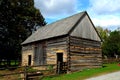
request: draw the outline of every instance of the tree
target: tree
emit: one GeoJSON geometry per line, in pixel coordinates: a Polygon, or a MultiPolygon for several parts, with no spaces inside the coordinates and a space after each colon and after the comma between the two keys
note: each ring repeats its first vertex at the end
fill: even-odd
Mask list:
{"type": "Polygon", "coordinates": [[[114,57],[116,55],[120,55],[120,31],[118,30],[119,31],[115,30],[116,31],[112,31],[109,36],[103,44],[102,50],[103,48],[103,53],[110,57],[114,57]]]}
{"type": "Polygon", "coordinates": [[[103,43],[108,37],[110,32],[110,30],[106,29],[101,28],[103,27],[97,26],[96,28],[99,34],[102,39],[103,43]]]}
{"type": "Polygon", "coordinates": [[[46,23],[43,17],[38,9],[34,8],[34,1],[32,0],[0,0],[0,58],[9,59],[18,58],[18,54],[20,54],[21,46],[20,47],[21,42],[23,42],[28,36],[32,34],[32,32],[36,30],[38,26],[44,26],[46,23]]]}
{"type": "Polygon", "coordinates": [[[103,55],[105,55],[109,57],[114,57],[116,55],[120,55],[120,32],[119,27],[117,30],[113,31],[112,32],[107,29],[103,29],[103,28],[98,26],[97,29],[103,41],[102,43],[102,47],[101,45],[103,55]]]}
{"type": "Polygon", "coordinates": [[[111,32],[107,29],[103,29],[102,27],[98,26],[96,28],[102,40],[102,46],[101,44],[102,52],[103,56],[108,55],[104,52],[106,52],[104,49],[104,47],[107,45],[104,45],[106,40],[107,40],[108,36],[109,36],[109,32],[111,32]]]}

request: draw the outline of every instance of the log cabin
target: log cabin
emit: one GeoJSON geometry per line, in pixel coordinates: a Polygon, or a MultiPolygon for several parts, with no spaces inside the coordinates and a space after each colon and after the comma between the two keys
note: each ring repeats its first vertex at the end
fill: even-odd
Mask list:
{"type": "Polygon", "coordinates": [[[76,71],[81,70],[87,68],[97,68],[102,66],[102,60],[101,43],[102,41],[97,31],[88,14],[86,11],[84,11],[66,18],[62,19],[47,25],[43,27],[41,27],[24,41],[22,44],[22,66],[27,66],[25,65],[32,66],[43,65],[47,65],[52,64],[56,66],[56,71],[60,71],[64,70],[68,72],[71,71],[76,71]],[[58,65],[60,66],[57,66],[58,65]]]}

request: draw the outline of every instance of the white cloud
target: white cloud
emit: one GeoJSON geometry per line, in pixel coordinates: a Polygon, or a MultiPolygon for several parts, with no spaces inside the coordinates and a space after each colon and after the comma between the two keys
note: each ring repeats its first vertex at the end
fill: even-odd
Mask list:
{"type": "Polygon", "coordinates": [[[113,26],[120,26],[120,0],[88,0],[88,2],[80,0],[34,0],[35,4],[35,7],[39,9],[40,10],[42,14],[45,18],[47,22],[53,22],[57,20],[68,16],[82,11],[83,10],[87,10],[93,22],[96,26],[101,26],[107,28],[111,28],[113,26]]]}
{"type": "Polygon", "coordinates": [[[96,0],[90,0],[90,8],[88,8],[94,11],[99,14],[104,14],[117,13],[119,10],[120,12],[120,0],[98,0],[100,1],[96,0]]]}
{"type": "Polygon", "coordinates": [[[116,16],[112,15],[103,15],[92,19],[95,25],[102,26],[108,28],[106,27],[116,26],[120,26],[120,18],[116,16]]]}
{"type": "Polygon", "coordinates": [[[44,16],[47,18],[53,18],[56,17],[54,18],[58,17],[70,14],[73,14],[75,12],[76,6],[75,7],[76,3],[76,0],[34,0],[35,4],[35,7],[41,10],[41,12],[43,15],[44,16]]]}
{"type": "Polygon", "coordinates": [[[119,25],[120,27],[120,0],[98,0],[100,1],[96,0],[90,0],[90,4],[89,2],[90,5],[87,10],[90,15],[90,16],[92,19],[93,23],[97,26],[102,26],[104,28],[113,29],[114,27],[114,29],[118,27],[119,25]]]}

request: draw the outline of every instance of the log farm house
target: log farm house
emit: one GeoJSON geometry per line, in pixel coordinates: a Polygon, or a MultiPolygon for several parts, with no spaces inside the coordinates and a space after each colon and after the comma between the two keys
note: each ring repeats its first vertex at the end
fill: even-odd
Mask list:
{"type": "Polygon", "coordinates": [[[102,66],[102,62],[101,43],[101,39],[97,31],[88,14],[85,10],[84,12],[79,13],[63,19],[57,21],[40,28],[29,37],[22,43],[22,66],[26,66],[27,65],[32,66],[43,65],[47,65],[51,64],[55,65],[56,71],[59,69],[59,71],[63,70],[63,68],[67,71],[77,71],[86,68],[95,68],[100,67],[102,66]],[[58,65],[59,63],[59,67],[58,65]]]}

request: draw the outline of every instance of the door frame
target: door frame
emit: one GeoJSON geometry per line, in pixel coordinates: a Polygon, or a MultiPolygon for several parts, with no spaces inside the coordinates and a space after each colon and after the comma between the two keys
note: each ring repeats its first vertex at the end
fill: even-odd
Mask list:
{"type": "Polygon", "coordinates": [[[62,52],[60,53],[56,53],[56,60],[57,66],[56,73],[60,74],[62,70],[63,57],[63,53],[62,52]]]}

